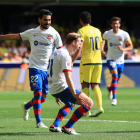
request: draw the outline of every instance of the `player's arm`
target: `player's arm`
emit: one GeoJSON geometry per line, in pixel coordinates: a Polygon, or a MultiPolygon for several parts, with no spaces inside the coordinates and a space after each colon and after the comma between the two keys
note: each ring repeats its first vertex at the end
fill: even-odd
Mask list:
{"type": "MultiPolygon", "coordinates": [[[[64,72],[66,80],[66,81],[71,92],[74,98],[76,99],[84,105],[85,104],[85,100],[81,97],[80,98],[81,90],[80,92],[76,94],[74,87],[73,80],[72,82],[71,76],[71,72],[70,71],[66,71],[64,72]]],[[[71,105],[74,107],[74,104],[71,105]]]]}
{"type": "Polygon", "coordinates": [[[57,104],[60,106],[60,104],[62,104],[61,100],[59,98],[55,98],[57,104]]]}
{"type": "Polygon", "coordinates": [[[125,42],[125,43],[127,47],[123,48],[122,46],[118,46],[118,49],[122,51],[128,51],[133,50],[133,45],[131,41],[132,40],[129,40],[125,42]]]}
{"type": "Polygon", "coordinates": [[[76,94],[75,91],[73,82],[71,78],[71,71],[64,71],[64,76],[65,74],[66,81],[70,90],[74,97],[75,97],[76,94]]]}
{"type": "Polygon", "coordinates": [[[20,39],[20,38],[19,34],[7,34],[5,35],[0,35],[0,40],[15,40],[20,39]]]}
{"type": "Polygon", "coordinates": [[[104,39],[100,44],[101,51],[101,55],[104,57],[106,57],[106,55],[104,51],[105,41],[104,39]]]}
{"type": "Polygon", "coordinates": [[[80,54],[81,51],[83,46],[83,42],[81,42],[81,47],[76,51],[78,52],[75,52],[72,58],[72,63],[77,59],[80,54]]]}

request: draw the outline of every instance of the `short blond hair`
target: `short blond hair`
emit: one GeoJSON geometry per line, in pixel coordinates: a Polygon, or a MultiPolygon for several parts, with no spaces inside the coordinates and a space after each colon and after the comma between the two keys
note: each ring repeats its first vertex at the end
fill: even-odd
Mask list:
{"type": "Polygon", "coordinates": [[[81,38],[81,35],[77,33],[73,32],[74,33],[69,33],[66,37],[66,44],[68,44],[68,45],[72,43],[73,41],[79,39],[77,38],[81,38]]]}

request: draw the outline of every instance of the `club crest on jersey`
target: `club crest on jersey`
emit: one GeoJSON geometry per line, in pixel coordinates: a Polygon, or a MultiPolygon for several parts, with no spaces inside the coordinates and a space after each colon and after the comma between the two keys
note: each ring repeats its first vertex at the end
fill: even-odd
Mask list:
{"type": "Polygon", "coordinates": [[[36,83],[33,83],[34,88],[36,85],[36,83]]]}
{"type": "Polygon", "coordinates": [[[122,37],[119,37],[119,41],[122,41],[122,37]]]}
{"type": "Polygon", "coordinates": [[[67,63],[68,66],[70,66],[70,63],[67,63]]]}
{"type": "Polygon", "coordinates": [[[50,40],[51,40],[51,36],[47,36],[47,39],[50,40]]]}

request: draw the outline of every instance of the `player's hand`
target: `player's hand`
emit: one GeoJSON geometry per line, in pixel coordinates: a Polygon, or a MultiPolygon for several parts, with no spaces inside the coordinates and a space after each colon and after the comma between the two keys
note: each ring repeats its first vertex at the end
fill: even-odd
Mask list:
{"type": "Polygon", "coordinates": [[[124,51],[122,46],[117,46],[119,50],[124,51]]]}
{"type": "Polygon", "coordinates": [[[56,103],[60,106],[62,103],[59,98],[54,98],[56,99],[56,103]]]}
{"type": "Polygon", "coordinates": [[[101,53],[102,57],[106,57],[106,55],[104,51],[101,51],[101,53]]]}
{"type": "Polygon", "coordinates": [[[79,93],[74,95],[74,98],[80,101],[82,105],[85,105],[86,104],[84,99],[80,97],[81,91],[79,93]]]}

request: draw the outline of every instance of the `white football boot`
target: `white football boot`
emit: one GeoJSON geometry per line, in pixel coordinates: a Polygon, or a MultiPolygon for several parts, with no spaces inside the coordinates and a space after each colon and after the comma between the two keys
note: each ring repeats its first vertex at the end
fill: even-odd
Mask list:
{"type": "Polygon", "coordinates": [[[29,111],[31,110],[27,109],[26,111],[25,106],[26,103],[25,102],[21,104],[21,106],[23,110],[23,118],[26,122],[28,120],[29,116],[29,111]]]}
{"type": "Polygon", "coordinates": [[[109,86],[107,86],[108,93],[108,97],[111,101],[113,97],[112,91],[109,91],[109,86]]]}
{"type": "Polygon", "coordinates": [[[46,126],[41,122],[37,124],[36,127],[39,128],[49,128],[46,126]]]}
{"type": "Polygon", "coordinates": [[[53,125],[51,125],[49,129],[51,132],[62,132],[61,129],[61,127],[56,127],[53,125]]]}
{"type": "Polygon", "coordinates": [[[111,103],[113,106],[117,105],[117,99],[113,99],[111,103]]]}
{"type": "Polygon", "coordinates": [[[62,132],[63,132],[70,135],[72,134],[73,135],[81,135],[79,133],[75,133],[77,132],[72,128],[67,128],[63,125],[62,129],[61,127],[62,132]]]}

